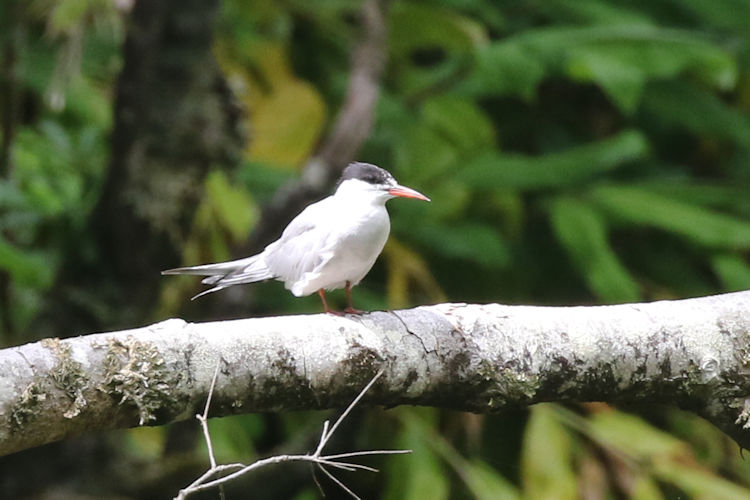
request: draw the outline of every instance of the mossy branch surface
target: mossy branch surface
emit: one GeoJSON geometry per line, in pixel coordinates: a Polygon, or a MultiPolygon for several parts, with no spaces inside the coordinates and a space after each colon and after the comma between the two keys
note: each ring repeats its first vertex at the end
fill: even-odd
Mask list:
{"type": "Polygon", "coordinates": [[[547,401],[602,401],[625,404],[673,404],[703,415],[745,447],[750,447],[750,291],[677,301],[585,307],[555,307],[443,304],[407,310],[341,317],[322,315],[277,317],[201,323],[172,319],[143,328],[42,341],[0,351],[0,456],[84,432],[142,425],[155,425],[190,418],[201,411],[218,362],[219,368],[210,417],[239,413],[344,407],[381,368],[385,372],[365,398],[364,404],[393,406],[403,404],[426,405],[485,413],[547,401]]]}

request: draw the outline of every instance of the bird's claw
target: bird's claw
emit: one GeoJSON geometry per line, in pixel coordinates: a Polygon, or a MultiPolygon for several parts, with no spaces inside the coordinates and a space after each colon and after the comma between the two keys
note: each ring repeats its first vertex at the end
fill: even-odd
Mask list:
{"type": "Polygon", "coordinates": [[[365,313],[365,311],[354,308],[350,306],[349,306],[344,309],[345,314],[361,315],[365,313]]]}

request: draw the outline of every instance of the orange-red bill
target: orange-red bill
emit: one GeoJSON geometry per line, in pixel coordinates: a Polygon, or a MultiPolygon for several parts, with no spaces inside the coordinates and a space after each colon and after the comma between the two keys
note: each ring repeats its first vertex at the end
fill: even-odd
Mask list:
{"type": "Polygon", "coordinates": [[[413,189],[403,186],[399,185],[388,190],[389,194],[393,196],[416,199],[426,201],[431,201],[430,199],[419,192],[413,189]]]}

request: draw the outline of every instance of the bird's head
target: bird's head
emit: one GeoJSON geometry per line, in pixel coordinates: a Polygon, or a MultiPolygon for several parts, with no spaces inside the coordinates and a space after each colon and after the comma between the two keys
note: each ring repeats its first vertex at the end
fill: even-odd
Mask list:
{"type": "Polygon", "coordinates": [[[400,185],[390,173],[384,169],[368,163],[355,162],[348,165],[344,170],[338,182],[336,194],[352,195],[366,197],[384,202],[395,197],[411,198],[426,201],[431,201],[426,196],[413,189],[400,185]]]}

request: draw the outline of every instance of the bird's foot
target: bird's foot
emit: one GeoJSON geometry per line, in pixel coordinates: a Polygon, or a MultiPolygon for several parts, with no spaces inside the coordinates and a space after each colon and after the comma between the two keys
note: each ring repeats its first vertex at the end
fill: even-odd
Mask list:
{"type": "Polygon", "coordinates": [[[345,315],[343,312],[341,312],[329,309],[327,309],[323,312],[326,314],[330,314],[335,316],[342,317],[345,315]]]}
{"type": "Polygon", "coordinates": [[[354,308],[350,306],[347,306],[344,310],[345,314],[361,315],[365,313],[366,311],[361,310],[354,308]]]}

